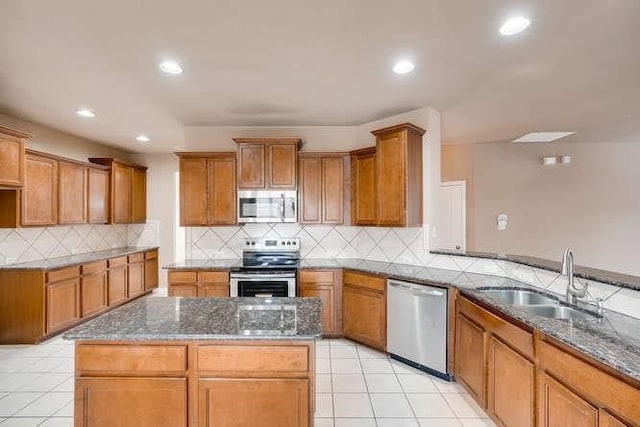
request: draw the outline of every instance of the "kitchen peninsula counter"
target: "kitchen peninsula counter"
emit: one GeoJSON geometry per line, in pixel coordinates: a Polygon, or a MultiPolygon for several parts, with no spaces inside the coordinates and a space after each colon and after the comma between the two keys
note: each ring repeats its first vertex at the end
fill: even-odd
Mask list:
{"type": "Polygon", "coordinates": [[[257,419],[261,426],[305,427],[313,425],[315,386],[315,339],[321,335],[321,304],[318,298],[201,298],[147,297],[108,313],[66,333],[64,338],[75,339],[75,412],[76,426],[147,425],[172,427],[197,426],[255,425],[257,419]]]}

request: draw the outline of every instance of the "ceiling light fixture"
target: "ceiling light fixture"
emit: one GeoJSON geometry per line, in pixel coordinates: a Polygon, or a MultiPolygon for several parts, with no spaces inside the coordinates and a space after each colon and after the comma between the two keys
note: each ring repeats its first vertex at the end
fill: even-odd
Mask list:
{"type": "Polygon", "coordinates": [[[183,68],[177,62],[167,60],[169,61],[164,61],[159,64],[159,69],[165,73],[175,75],[180,74],[183,72],[183,68]]]}
{"type": "Polygon", "coordinates": [[[405,60],[403,60],[396,63],[393,68],[393,72],[397,74],[407,74],[413,71],[415,67],[413,63],[409,61],[405,60]]]}
{"type": "Polygon", "coordinates": [[[511,141],[513,143],[547,143],[552,142],[570,135],[575,134],[575,131],[569,132],[531,132],[511,141]]]}
{"type": "Polygon", "coordinates": [[[135,137],[136,141],[143,143],[149,142],[150,140],[151,139],[147,136],[143,134],[141,134],[135,137]]]}
{"type": "Polygon", "coordinates": [[[85,108],[81,108],[76,111],[76,114],[82,117],[89,118],[93,118],[95,117],[95,113],[94,112],[90,110],[85,108]]]}
{"type": "Polygon", "coordinates": [[[506,20],[499,30],[500,34],[504,36],[510,36],[515,35],[523,31],[530,25],[530,21],[528,18],[521,16],[516,16],[506,20]]]}

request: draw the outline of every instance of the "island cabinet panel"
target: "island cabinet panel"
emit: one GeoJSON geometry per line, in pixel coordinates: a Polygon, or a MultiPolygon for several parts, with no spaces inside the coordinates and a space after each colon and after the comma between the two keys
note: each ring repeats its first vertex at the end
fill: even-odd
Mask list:
{"type": "Polygon", "coordinates": [[[74,277],[72,278],[53,283],[48,283],[46,287],[46,319],[47,323],[46,332],[51,333],[77,322],[81,318],[80,307],[80,277],[74,277]]]}
{"type": "Polygon", "coordinates": [[[322,301],[322,320],[323,336],[342,336],[342,273],[341,269],[327,270],[305,270],[299,270],[298,293],[300,297],[319,297],[322,301]]]}
{"type": "Polygon", "coordinates": [[[75,425],[85,427],[116,427],[120,426],[169,427],[186,427],[188,423],[187,382],[186,378],[113,378],[103,379],[81,378],[76,380],[75,392],[76,402],[81,401],[75,407],[75,425]]]}
{"type": "Polygon", "coordinates": [[[59,176],[58,183],[59,187],[58,198],[58,224],[80,224],[86,222],[87,202],[87,167],[81,164],[60,161],[58,165],[58,170],[59,176]]]}
{"type": "Polygon", "coordinates": [[[82,266],[83,275],[81,278],[81,311],[82,317],[86,317],[101,311],[105,309],[108,305],[107,288],[107,264],[105,260],[82,266]]]}
{"type": "Polygon", "coordinates": [[[198,366],[200,371],[207,372],[207,375],[224,376],[234,376],[252,373],[256,373],[261,376],[276,376],[286,372],[305,374],[309,369],[309,351],[307,346],[271,346],[267,345],[245,346],[239,346],[226,345],[222,346],[210,345],[201,345],[198,350],[198,366]]]}
{"type": "Polygon", "coordinates": [[[128,376],[150,377],[159,376],[185,376],[188,360],[186,345],[147,345],[125,344],[112,345],[90,344],[76,345],[76,374],[85,377],[128,376]]]}
{"type": "Polygon", "coordinates": [[[199,381],[198,390],[198,425],[210,427],[225,427],[233,425],[243,426],[258,425],[265,427],[304,427],[309,426],[310,418],[309,383],[308,379],[208,379],[199,381]]]}
{"type": "Polygon", "coordinates": [[[128,258],[127,274],[128,292],[127,296],[131,298],[140,295],[145,292],[144,279],[144,253],[137,253],[139,254],[129,255],[128,258]]]}
{"type": "Polygon", "coordinates": [[[28,135],[0,126],[0,187],[19,187],[23,185],[24,163],[25,150],[24,145],[24,140],[28,135]]]}
{"type": "Polygon", "coordinates": [[[153,250],[144,253],[144,289],[147,291],[158,287],[159,283],[159,269],[158,250],[153,250]]]}
{"type": "Polygon", "coordinates": [[[58,161],[54,159],[31,153],[27,153],[25,157],[25,162],[26,168],[24,185],[21,194],[21,225],[26,226],[38,226],[53,225],[57,224],[58,218],[58,161]]]}
{"type": "Polygon", "coordinates": [[[375,147],[359,150],[351,153],[351,216],[353,225],[376,225],[378,221],[378,201],[376,179],[376,152],[375,147]]]}
{"type": "Polygon", "coordinates": [[[127,257],[121,257],[108,260],[108,302],[109,306],[116,305],[127,300],[128,296],[127,283],[127,257]]]}
{"type": "Polygon", "coordinates": [[[538,376],[539,422],[540,427],[594,427],[598,425],[598,410],[579,396],[549,376],[543,373],[538,376]]]}
{"type": "Polygon", "coordinates": [[[87,218],[89,223],[96,224],[104,224],[108,223],[109,194],[109,172],[106,170],[102,170],[91,167],[88,170],[88,183],[87,218]]]}
{"type": "Polygon", "coordinates": [[[355,272],[345,271],[343,279],[342,306],[344,336],[358,342],[365,344],[382,351],[386,351],[386,291],[384,278],[355,272]]]}

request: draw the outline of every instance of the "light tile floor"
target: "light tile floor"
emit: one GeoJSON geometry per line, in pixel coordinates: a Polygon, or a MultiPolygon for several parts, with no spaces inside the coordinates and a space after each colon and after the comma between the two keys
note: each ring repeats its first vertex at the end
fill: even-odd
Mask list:
{"type": "MultiPolygon", "coordinates": [[[[495,426],[460,385],[438,379],[389,358],[384,354],[347,340],[320,340],[317,345],[316,406],[315,427],[390,427],[431,426],[436,427],[495,426]]],[[[0,427],[21,426],[73,427],[73,342],[56,338],[36,346],[0,346],[0,427]]]]}

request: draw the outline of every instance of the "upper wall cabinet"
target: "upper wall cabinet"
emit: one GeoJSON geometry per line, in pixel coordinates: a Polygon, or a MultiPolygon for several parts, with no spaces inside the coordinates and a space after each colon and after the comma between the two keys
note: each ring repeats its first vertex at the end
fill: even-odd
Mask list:
{"type": "Polygon", "coordinates": [[[86,223],[86,213],[87,215],[86,202],[88,193],[87,182],[87,168],[85,165],[66,161],[59,161],[58,166],[58,220],[59,224],[77,224],[86,223]]]}
{"type": "Polygon", "coordinates": [[[87,208],[87,222],[93,224],[106,224],[109,220],[109,169],[99,169],[100,165],[88,168],[88,185],[87,208]]]}
{"type": "Polygon", "coordinates": [[[177,153],[180,158],[180,226],[232,225],[236,223],[236,152],[198,153],[183,153],[177,153]]]}
{"type": "Polygon", "coordinates": [[[344,224],[344,174],[346,159],[345,153],[311,153],[299,152],[299,221],[303,224],[344,224]]]}
{"type": "Polygon", "coordinates": [[[25,180],[24,185],[21,191],[21,225],[26,226],[37,226],[56,225],[58,216],[58,161],[54,158],[47,156],[42,153],[38,153],[27,150],[25,157],[25,180]]]}
{"type": "Polygon", "coordinates": [[[297,154],[301,141],[297,139],[275,139],[253,138],[233,138],[238,145],[237,157],[238,161],[237,185],[239,189],[296,189],[297,183],[297,154]]]}
{"type": "Polygon", "coordinates": [[[146,167],[137,165],[111,158],[90,158],[89,161],[103,165],[108,166],[110,171],[110,196],[109,223],[146,223],[146,167]]]}
{"type": "Polygon", "coordinates": [[[0,126],[0,187],[19,187],[23,185],[24,166],[25,156],[24,139],[28,138],[29,135],[0,126]]]}
{"type": "Polygon", "coordinates": [[[376,151],[375,147],[371,147],[351,152],[351,217],[354,225],[377,225],[378,198],[376,190],[376,151]]]}

